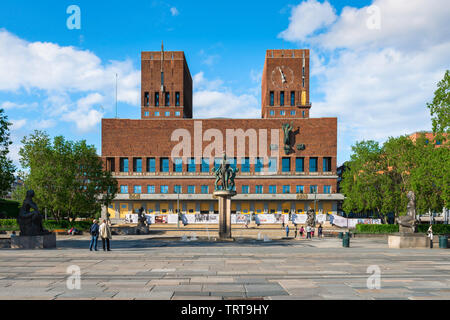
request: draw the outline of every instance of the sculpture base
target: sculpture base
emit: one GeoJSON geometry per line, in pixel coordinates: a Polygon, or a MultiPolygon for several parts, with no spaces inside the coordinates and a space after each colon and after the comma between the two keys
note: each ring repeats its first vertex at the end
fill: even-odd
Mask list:
{"type": "Polygon", "coordinates": [[[389,248],[430,248],[430,240],[427,236],[422,234],[406,233],[399,233],[395,235],[388,235],[388,244],[389,248]]]}
{"type": "Polygon", "coordinates": [[[34,236],[17,236],[11,237],[11,249],[47,249],[56,248],[56,234],[50,232],[50,234],[34,236]]]}
{"type": "Polygon", "coordinates": [[[231,236],[231,197],[237,194],[235,191],[219,190],[213,193],[214,197],[218,198],[219,202],[218,204],[219,216],[219,241],[235,241],[231,236]]]}

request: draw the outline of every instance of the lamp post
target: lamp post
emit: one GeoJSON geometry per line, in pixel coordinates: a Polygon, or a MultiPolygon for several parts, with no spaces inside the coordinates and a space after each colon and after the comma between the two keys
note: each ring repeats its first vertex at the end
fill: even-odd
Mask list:
{"type": "Polygon", "coordinates": [[[181,216],[179,206],[179,200],[180,190],[178,190],[177,195],[177,213],[178,217],[177,222],[177,227],[179,230],[180,224],[180,218],[181,216]]]}

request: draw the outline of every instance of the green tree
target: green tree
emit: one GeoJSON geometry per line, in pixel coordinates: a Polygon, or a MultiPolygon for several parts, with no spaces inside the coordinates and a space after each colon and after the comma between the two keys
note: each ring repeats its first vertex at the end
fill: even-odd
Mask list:
{"type": "Polygon", "coordinates": [[[51,214],[58,220],[63,219],[74,219],[78,217],[87,217],[96,214],[100,209],[102,205],[108,205],[116,195],[118,187],[110,172],[104,171],[101,159],[96,153],[95,147],[87,145],[84,140],[78,142],[66,141],[63,136],[58,136],[53,139],[53,144],[45,132],[37,131],[22,140],[23,146],[20,151],[22,167],[30,169],[26,182],[27,186],[35,190],[38,205],[48,209],[51,214]]]}
{"type": "Polygon", "coordinates": [[[9,147],[12,143],[10,140],[9,126],[12,124],[8,122],[8,118],[5,113],[3,109],[0,109],[0,197],[5,196],[10,189],[12,184],[14,181],[14,173],[16,168],[11,160],[7,157],[9,152],[9,147]]]}
{"type": "Polygon", "coordinates": [[[433,133],[450,133],[450,71],[446,70],[444,77],[437,85],[437,90],[435,91],[433,100],[431,103],[427,103],[427,107],[431,110],[430,111],[432,117],[433,133]]]}
{"type": "Polygon", "coordinates": [[[381,150],[378,142],[372,141],[357,142],[352,148],[353,152],[350,160],[346,164],[348,169],[344,172],[341,184],[342,191],[345,196],[343,207],[344,211],[349,212],[357,212],[374,211],[381,214],[383,202],[382,185],[383,187],[383,175],[376,174],[384,169],[383,164],[381,150]]]}

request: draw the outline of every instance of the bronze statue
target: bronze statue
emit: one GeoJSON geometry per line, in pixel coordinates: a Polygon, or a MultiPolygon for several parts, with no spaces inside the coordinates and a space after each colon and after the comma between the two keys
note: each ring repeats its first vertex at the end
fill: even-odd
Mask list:
{"type": "Polygon", "coordinates": [[[292,121],[291,124],[287,123],[283,124],[282,127],[284,134],[284,150],[286,155],[288,155],[290,153],[291,147],[291,138],[290,138],[293,127],[292,121]]]}
{"type": "Polygon", "coordinates": [[[239,169],[234,169],[227,163],[226,159],[226,155],[224,154],[221,165],[217,168],[213,168],[213,170],[215,177],[215,191],[222,190],[232,191],[233,190],[235,186],[235,182],[234,182],[236,175],[237,172],[239,172],[239,169]],[[219,185],[221,188],[220,190],[219,185]],[[220,184],[219,183],[220,180],[220,184]]]}
{"type": "Polygon", "coordinates": [[[307,216],[306,225],[312,227],[316,226],[315,225],[315,213],[314,209],[310,208],[307,212],[307,216]]]}
{"type": "Polygon", "coordinates": [[[147,224],[147,220],[144,214],[143,215],[144,209],[145,208],[141,207],[138,212],[138,227],[144,226],[144,228],[147,224]]]}
{"type": "Polygon", "coordinates": [[[406,216],[399,217],[398,220],[399,228],[399,232],[406,233],[413,233],[415,232],[416,224],[416,220],[415,199],[415,195],[413,191],[409,191],[407,194],[408,202],[407,207],[407,211],[406,216]]]}
{"type": "Polygon", "coordinates": [[[17,221],[20,227],[20,236],[33,236],[49,234],[49,232],[43,228],[42,220],[42,216],[39,211],[38,206],[34,203],[32,199],[35,194],[33,190],[27,190],[26,197],[20,210],[17,219],[17,221]],[[34,209],[34,212],[29,210],[34,209]]]}

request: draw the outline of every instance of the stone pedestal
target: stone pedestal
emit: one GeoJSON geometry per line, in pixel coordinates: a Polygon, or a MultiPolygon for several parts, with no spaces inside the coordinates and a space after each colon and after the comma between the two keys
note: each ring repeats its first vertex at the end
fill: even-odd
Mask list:
{"type": "Polygon", "coordinates": [[[56,234],[51,233],[46,235],[30,236],[17,236],[11,237],[11,249],[45,249],[56,248],[56,234]]]}
{"type": "Polygon", "coordinates": [[[427,236],[422,234],[406,233],[399,233],[397,234],[388,236],[388,244],[389,248],[430,248],[430,240],[427,236]]]}
{"type": "Polygon", "coordinates": [[[234,240],[231,235],[231,197],[237,194],[235,191],[214,191],[214,196],[218,198],[219,222],[219,240],[232,241],[234,240]]]}

